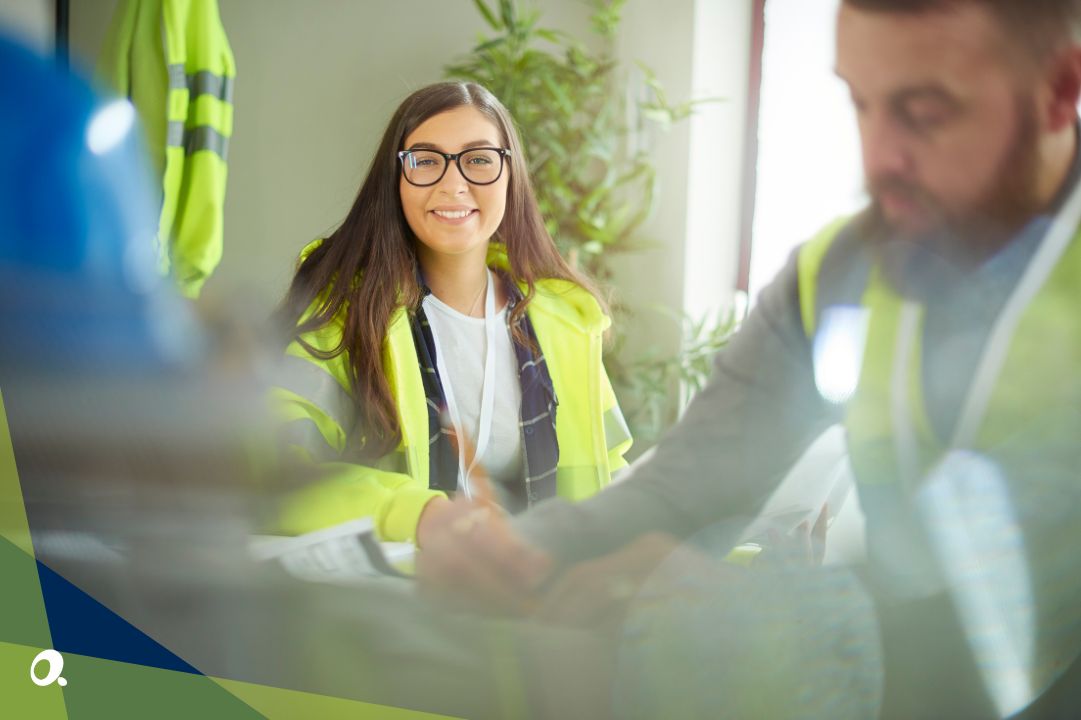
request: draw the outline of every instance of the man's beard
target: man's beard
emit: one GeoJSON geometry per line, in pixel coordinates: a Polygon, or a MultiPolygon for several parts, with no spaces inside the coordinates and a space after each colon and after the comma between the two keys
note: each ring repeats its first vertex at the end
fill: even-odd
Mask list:
{"type": "Polygon", "coordinates": [[[1037,190],[1037,179],[1040,168],[1038,148],[1039,139],[1034,101],[1030,96],[1019,96],[1015,103],[1018,121],[1014,137],[994,176],[993,183],[981,197],[967,207],[955,209],[947,208],[920,186],[896,177],[885,177],[868,183],[873,213],[892,230],[891,234],[910,237],[934,243],[942,254],[959,260],[980,261],[999,249],[1029,220],[1041,210],[1037,190]],[[884,192],[903,194],[927,211],[933,220],[919,232],[904,229],[887,218],[877,198],[884,192]]]}

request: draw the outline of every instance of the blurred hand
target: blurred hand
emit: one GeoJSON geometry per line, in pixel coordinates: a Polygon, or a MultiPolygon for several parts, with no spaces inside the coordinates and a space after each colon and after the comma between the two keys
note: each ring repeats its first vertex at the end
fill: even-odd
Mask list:
{"type": "MultiPolygon", "coordinates": [[[[652,533],[642,536],[614,553],[575,565],[559,576],[542,597],[534,615],[544,621],[570,625],[596,627],[621,625],[628,608],[652,573],[671,556],[659,585],[651,588],[650,598],[657,598],[695,592],[716,582],[739,582],[746,576],[747,569],[735,564],[714,559],[666,534],[652,533]]],[[[823,562],[829,513],[824,505],[813,526],[807,520],[786,536],[770,531],[771,543],[754,561],[754,565],[796,564],[819,567],[823,562]]]]}
{"type": "Polygon", "coordinates": [[[659,532],[642,536],[614,553],[573,566],[559,577],[543,596],[535,614],[538,620],[570,625],[596,627],[617,627],[621,625],[628,607],[649,575],[674,552],[679,553],[677,574],[688,573],[693,574],[719,572],[721,564],[681,543],[673,537],[659,532]]]}
{"type": "Polygon", "coordinates": [[[431,501],[422,514],[417,531],[418,548],[416,572],[420,592],[443,608],[479,611],[503,615],[523,615],[535,602],[535,591],[551,572],[552,560],[548,555],[532,547],[512,529],[504,512],[492,503],[476,502],[461,496],[452,501],[442,498],[431,501]]]}
{"type": "Polygon", "coordinates": [[[762,550],[754,561],[754,565],[779,565],[794,564],[816,567],[822,565],[824,559],[829,518],[828,505],[823,506],[813,526],[808,521],[804,521],[789,534],[783,535],[773,530],[769,530],[770,545],[762,550]]]}

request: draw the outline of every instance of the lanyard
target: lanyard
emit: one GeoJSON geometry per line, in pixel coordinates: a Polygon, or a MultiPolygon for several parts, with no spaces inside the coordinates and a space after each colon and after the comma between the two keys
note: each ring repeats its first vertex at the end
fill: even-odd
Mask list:
{"type": "Polygon", "coordinates": [[[460,413],[454,394],[451,376],[446,367],[444,351],[440,344],[435,323],[428,322],[436,349],[436,364],[446,401],[448,413],[458,440],[459,471],[458,484],[467,497],[471,497],[469,478],[485,453],[490,437],[494,411],[494,387],[496,335],[498,322],[495,311],[495,283],[491,271],[487,270],[487,285],[485,307],[486,350],[484,368],[478,433],[475,444],[475,452],[472,462],[466,468],[465,455],[465,436],[460,413]]]}
{"type": "MultiPolygon", "coordinates": [[[[971,447],[986,414],[991,397],[1021,316],[1047,280],[1076,233],[1081,220],[1081,182],[1078,182],[1042,240],[1040,245],[1010,297],[995,321],[967,394],[949,446],[951,450],[971,447]]],[[[891,380],[891,411],[895,433],[895,444],[902,480],[913,484],[918,478],[917,444],[908,401],[909,362],[916,344],[916,336],[919,329],[920,307],[915,303],[907,300],[902,307],[895,351],[894,368],[891,380]]]]}

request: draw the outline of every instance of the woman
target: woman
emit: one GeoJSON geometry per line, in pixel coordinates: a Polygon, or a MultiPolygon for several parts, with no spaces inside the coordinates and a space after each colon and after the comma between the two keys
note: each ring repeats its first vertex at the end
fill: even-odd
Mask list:
{"type": "Polygon", "coordinates": [[[293,334],[287,353],[288,372],[273,394],[294,452],[319,465],[320,478],[293,497],[282,518],[283,531],[303,532],[361,516],[371,516],[382,540],[424,542],[425,529],[451,510],[450,495],[470,497],[482,467],[492,477],[501,505],[514,512],[555,494],[575,500],[593,494],[609,482],[631,442],[601,361],[601,337],[610,322],[590,283],[565,263],[544,227],[529,180],[520,143],[507,112],[491,93],[476,84],[446,81],[410,94],[394,114],[346,221],[330,237],[307,246],[278,316],[293,334]]]}

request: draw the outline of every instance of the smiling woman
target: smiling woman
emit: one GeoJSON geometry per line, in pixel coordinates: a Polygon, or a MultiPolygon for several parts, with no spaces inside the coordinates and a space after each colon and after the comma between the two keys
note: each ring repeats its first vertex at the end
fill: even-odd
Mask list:
{"type": "MultiPolygon", "coordinates": [[[[509,174],[503,172],[504,158],[510,151],[502,147],[498,128],[474,106],[463,106],[439,114],[425,121],[406,138],[406,149],[398,154],[403,165],[399,186],[404,216],[420,244],[416,246],[422,265],[428,266],[447,261],[444,257],[474,256],[473,261],[458,259],[449,262],[465,262],[478,271],[483,269],[489,239],[495,235],[504,217],[509,174]]],[[[442,274],[468,293],[468,278],[452,272],[442,274]]],[[[475,272],[472,287],[484,286],[485,280],[475,272]]],[[[469,308],[466,314],[475,314],[475,309],[469,308]]]]}
{"type": "Polygon", "coordinates": [[[573,499],[589,496],[607,484],[631,442],[603,366],[600,340],[610,321],[591,282],[569,267],[559,254],[540,217],[514,125],[499,101],[479,84],[448,82],[425,87],[409,96],[393,115],[350,213],[332,235],[307,245],[277,317],[289,340],[280,380],[272,392],[284,446],[316,475],[284,506],[279,530],[299,533],[362,516],[372,516],[383,540],[427,542],[440,529],[473,527],[479,506],[491,503],[483,478],[492,477],[495,502],[513,513],[554,494],[573,499]]]}

